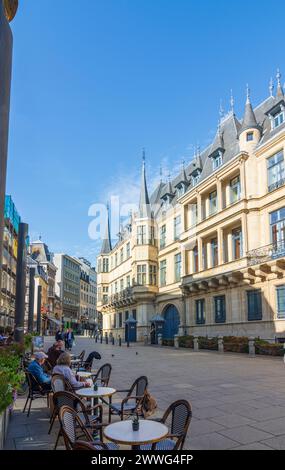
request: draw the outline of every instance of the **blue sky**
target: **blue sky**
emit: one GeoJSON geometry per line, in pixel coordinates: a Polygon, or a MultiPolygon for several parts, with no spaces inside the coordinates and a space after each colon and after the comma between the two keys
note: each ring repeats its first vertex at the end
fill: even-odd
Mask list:
{"type": "Polygon", "coordinates": [[[216,130],[221,98],[225,111],[229,109],[230,88],[234,92],[236,114],[240,117],[244,108],[246,82],[250,85],[253,104],[268,97],[268,81],[278,67],[285,73],[282,35],[285,10],[284,2],[278,0],[271,7],[266,0],[239,1],[143,0],[21,0],[18,14],[12,24],[14,35],[14,55],[7,193],[11,194],[22,217],[29,225],[32,240],[40,235],[53,251],[64,251],[74,255],[83,255],[94,261],[99,244],[88,237],[88,226],[92,219],[87,215],[90,204],[104,202],[113,194],[121,194],[123,202],[137,202],[142,147],[146,147],[148,175],[152,186],[157,178],[161,162],[165,176],[183,160],[190,161],[193,155],[193,146],[198,143],[203,147],[208,145],[216,130]]]}

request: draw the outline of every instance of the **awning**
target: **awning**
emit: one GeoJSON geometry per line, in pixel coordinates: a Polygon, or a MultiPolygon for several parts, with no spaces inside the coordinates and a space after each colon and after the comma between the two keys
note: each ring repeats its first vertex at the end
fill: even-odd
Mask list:
{"type": "Polygon", "coordinates": [[[47,316],[47,319],[52,322],[58,325],[59,326],[63,325],[62,324],[62,323],[61,321],[56,319],[53,317],[47,316]]]}

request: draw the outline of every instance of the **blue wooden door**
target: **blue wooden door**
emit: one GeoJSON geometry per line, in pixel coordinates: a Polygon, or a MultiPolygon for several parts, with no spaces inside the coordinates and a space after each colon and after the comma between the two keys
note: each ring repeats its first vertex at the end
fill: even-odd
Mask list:
{"type": "Polygon", "coordinates": [[[126,323],[125,328],[125,341],[134,342],[138,341],[137,340],[137,332],[136,323],[134,322],[132,323],[126,323]]]}
{"type": "Polygon", "coordinates": [[[164,316],[165,321],[163,331],[163,338],[166,339],[173,339],[176,334],[178,334],[179,327],[180,323],[180,319],[179,314],[177,308],[173,305],[169,305],[165,311],[164,316]]]}

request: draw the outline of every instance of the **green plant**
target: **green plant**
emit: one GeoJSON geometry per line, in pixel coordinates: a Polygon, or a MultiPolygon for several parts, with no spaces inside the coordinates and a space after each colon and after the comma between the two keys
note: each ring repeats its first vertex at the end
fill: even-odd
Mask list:
{"type": "Polygon", "coordinates": [[[256,354],[262,355],[281,356],[281,358],[284,354],[284,349],[282,344],[276,343],[269,343],[268,341],[259,339],[260,338],[256,338],[255,341],[255,348],[256,354]]]}
{"type": "Polygon", "coordinates": [[[174,345],[174,340],[172,339],[163,339],[162,341],[162,345],[165,346],[169,346],[173,347],[174,345]]]}
{"type": "Polygon", "coordinates": [[[248,345],[248,337],[227,336],[225,336],[224,338],[223,336],[224,346],[224,351],[227,352],[247,353],[249,352],[248,345]]]}
{"type": "Polygon", "coordinates": [[[23,382],[24,378],[24,373],[20,369],[20,356],[22,351],[22,347],[16,344],[9,347],[3,348],[0,351],[0,413],[5,410],[8,406],[12,404],[14,392],[16,392],[19,388],[23,382]]]}
{"type": "Polygon", "coordinates": [[[218,338],[216,337],[213,338],[203,337],[200,336],[198,339],[199,349],[218,350],[218,338]]]}
{"type": "Polygon", "coordinates": [[[192,348],[194,347],[194,343],[193,341],[194,337],[192,336],[181,336],[183,337],[179,337],[179,347],[184,348],[192,348]]]}

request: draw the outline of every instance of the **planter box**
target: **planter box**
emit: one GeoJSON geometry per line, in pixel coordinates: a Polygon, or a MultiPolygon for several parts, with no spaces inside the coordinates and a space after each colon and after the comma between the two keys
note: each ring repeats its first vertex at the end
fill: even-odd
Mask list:
{"type": "Polygon", "coordinates": [[[6,438],[7,437],[10,414],[9,408],[7,408],[0,416],[0,449],[1,451],[4,447],[6,438]]]}

